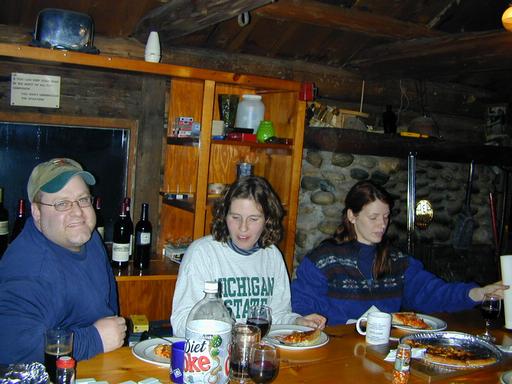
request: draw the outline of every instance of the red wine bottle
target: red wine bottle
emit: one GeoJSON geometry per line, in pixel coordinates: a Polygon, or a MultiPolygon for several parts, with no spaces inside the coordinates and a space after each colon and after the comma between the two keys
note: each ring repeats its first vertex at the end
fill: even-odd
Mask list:
{"type": "Polygon", "coordinates": [[[130,243],[129,256],[132,257],[134,245],[134,227],[133,222],[131,216],[131,201],[130,197],[125,197],[123,201],[124,205],[125,203],[126,215],[129,223],[130,239],[130,243]]]}
{"type": "Polygon", "coordinates": [[[121,206],[120,214],[114,225],[113,233],[112,256],[112,264],[115,269],[124,269],[128,266],[129,260],[130,236],[130,224],[127,217],[125,203],[123,202],[121,206]]]}
{"type": "Polygon", "coordinates": [[[26,203],[24,199],[20,199],[18,200],[17,209],[17,215],[14,222],[12,231],[11,233],[10,242],[14,241],[14,240],[19,234],[22,230],[25,224],[27,216],[26,215],[26,203]]]}
{"type": "Polygon", "coordinates": [[[7,209],[3,206],[4,197],[4,191],[2,187],[0,187],[0,259],[5,251],[8,245],[9,240],[8,219],[8,213],[7,209]]]}
{"type": "Polygon", "coordinates": [[[141,209],[141,215],[139,220],[136,225],[135,230],[135,242],[134,265],[135,268],[144,269],[148,268],[150,260],[151,254],[152,226],[148,218],[149,206],[147,203],[143,203],[141,209]]]}
{"type": "Polygon", "coordinates": [[[105,229],[104,218],[102,212],[102,202],[101,197],[96,197],[95,200],[95,207],[94,205],[96,216],[96,229],[100,235],[103,240],[104,240],[104,235],[105,229]]]}

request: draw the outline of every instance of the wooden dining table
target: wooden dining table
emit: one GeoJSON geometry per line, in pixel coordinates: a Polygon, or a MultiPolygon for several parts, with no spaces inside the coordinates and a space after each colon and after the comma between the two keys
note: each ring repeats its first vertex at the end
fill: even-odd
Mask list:
{"type": "MultiPolygon", "coordinates": [[[[353,325],[327,326],[324,331],[329,337],[328,343],[322,347],[298,351],[280,350],[281,360],[279,374],[274,383],[312,383],[316,384],[351,383],[363,384],[378,383],[388,383],[392,382],[393,363],[384,361],[381,349],[365,345],[365,337],[357,333],[353,325]]],[[[99,355],[89,360],[79,362],[77,368],[77,378],[93,378],[97,381],[107,381],[112,384],[131,380],[137,382],[152,377],[163,383],[170,383],[169,368],[155,365],[141,360],[133,355],[131,348],[123,347],[115,351],[99,355]]],[[[423,372],[419,362],[413,361],[409,383],[424,383],[433,382],[442,384],[451,383],[466,383],[493,384],[500,383],[500,377],[503,373],[512,369],[512,354],[503,353],[503,359],[498,363],[486,368],[454,370],[432,374],[423,372]]],[[[444,313],[432,315],[446,321],[448,331],[457,331],[476,335],[482,333],[484,322],[478,310],[472,310],[449,314],[444,313]]],[[[500,324],[491,330],[496,339],[496,344],[512,345],[512,332],[500,324]]],[[[391,336],[398,338],[406,334],[403,330],[393,329],[391,336]]],[[[396,347],[396,342],[391,341],[387,349],[396,347]]]]}

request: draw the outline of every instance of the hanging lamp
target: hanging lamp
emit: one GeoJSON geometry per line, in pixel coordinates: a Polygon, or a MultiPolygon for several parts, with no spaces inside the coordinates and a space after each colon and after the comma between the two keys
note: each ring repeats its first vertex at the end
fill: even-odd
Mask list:
{"type": "Polygon", "coordinates": [[[502,23],[504,27],[507,31],[512,31],[512,3],[505,11],[502,16],[502,23]]]}

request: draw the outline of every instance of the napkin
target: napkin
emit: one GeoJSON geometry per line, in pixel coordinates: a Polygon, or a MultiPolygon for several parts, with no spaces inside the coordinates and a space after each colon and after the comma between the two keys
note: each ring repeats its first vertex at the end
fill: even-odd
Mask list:
{"type": "MultiPolygon", "coordinates": [[[[411,358],[422,358],[426,350],[426,348],[412,348],[411,351],[411,358]]],[[[396,349],[391,349],[388,354],[385,358],[384,360],[390,362],[394,362],[396,358],[396,349]]]]}
{"type": "MultiPolygon", "coordinates": [[[[360,318],[367,317],[368,314],[372,312],[379,312],[380,310],[376,306],[372,305],[364,314],[360,316],[360,318]]],[[[346,323],[347,324],[354,324],[359,320],[357,319],[348,319],[346,323]]]]}

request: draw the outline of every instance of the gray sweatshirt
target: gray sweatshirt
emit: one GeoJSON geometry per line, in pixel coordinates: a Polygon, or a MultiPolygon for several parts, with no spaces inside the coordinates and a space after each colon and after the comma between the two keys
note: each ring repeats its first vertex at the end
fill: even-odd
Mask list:
{"type": "Polygon", "coordinates": [[[260,250],[250,255],[241,255],[231,249],[227,244],[216,241],[209,235],[193,242],[186,251],[180,266],[173,301],[173,308],[171,318],[174,336],[184,337],[185,333],[187,316],[192,308],[204,295],[204,282],[214,280],[220,281],[222,298],[237,322],[245,322],[249,307],[258,304],[267,304],[272,308],[272,324],[294,324],[299,315],[291,311],[289,278],[282,255],[275,245],[260,250]]]}

